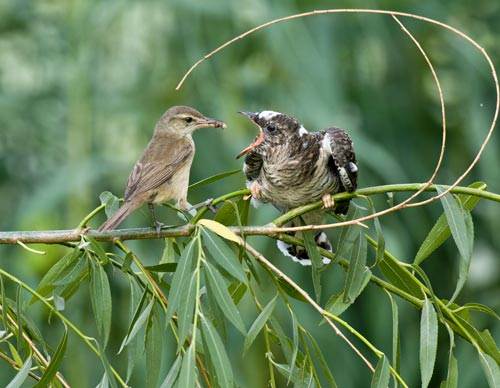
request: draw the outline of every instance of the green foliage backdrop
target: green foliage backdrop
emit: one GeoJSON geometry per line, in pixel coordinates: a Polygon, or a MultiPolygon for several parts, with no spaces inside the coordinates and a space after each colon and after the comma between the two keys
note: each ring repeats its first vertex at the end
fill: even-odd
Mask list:
{"type": "MultiPolygon", "coordinates": [[[[2,230],[74,229],[91,210],[100,204],[99,193],[108,190],[120,195],[131,166],[150,137],[154,123],[170,104],[189,104],[228,123],[227,131],[205,130],[195,134],[197,149],[191,182],[242,166],[233,157],[256,134],[235,111],[269,109],[292,113],[312,131],[333,124],[350,130],[359,156],[361,187],[404,182],[422,182],[430,175],[440,142],[440,112],[432,77],[418,51],[389,16],[337,15],[298,20],[255,34],[201,65],[178,93],[173,89],[186,69],[203,54],[234,35],[274,17],[333,5],[329,2],[215,1],[105,1],[5,1],[0,4],[0,226],[2,230]]],[[[86,240],[76,250],[63,246],[33,245],[47,254],[40,255],[16,246],[0,246],[2,277],[2,307],[10,306],[2,327],[14,328],[21,309],[24,330],[53,360],[48,372],[60,370],[72,387],[96,386],[112,365],[124,379],[135,362],[130,382],[133,387],[163,381],[172,365],[188,381],[195,365],[220,384],[234,377],[240,386],[266,387],[271,369],[279,386],[291,381],[315,379],[316,370],[323,386],[333,385],[320,353],[339,387],[365,387],[373,376],[352,349],[327,324],[317,325],[323,317],[264,264],[232,242],[224,241],[210,227],[198,227],[191,238],[133,241],[117,246],[86,240]],[[51,312],[8,277],[10,273],[48,299],[51,312]],[[182,359],[175,354],[181,347],[167,324],[175,311],[176,336],[186,340],[182,359]],[[179,307],[164,310],[165,294],[175,307],[175,293],[181,291],[179,307]],[[97,342],[75,332],[70,323],[97,342]],[[200,331],[190,331],[193,321],[200,331]]],[[[461,194],[461,204],[472,213],[475,234],[469,276],[454,305],[447,307],[432,296],[445,300],[453,296],[463,259],[470,251],[470,217],[450,195],[443,204],[438,201],[425,208],[409,209],[380,219],[387,255],[375,249],[382,241],[376,226],[329,231],[333,240],[342,242],[338,259],[359,258],[358,271],[345,260],[346,273],[336,264],[321,272],[321,305],[346,335],[350,333],[335,319],[342,319],[388,356],[377,364],[377,353],[351,333],[348,338],[371,360],[383,384],[394,348],[394,315],[398,316],[401,374],[409,386],[418,386],[432,367],[433,342],[437,341],[437,356],[430,386],[437,386],[448,374],[450,337],[442,322],[436,334],[434,321],[446,321],[455,330],[446,312],[470,302],[481,303],[498,312],[500,284],[498,261],[500,220],[498,203],[461,194]],[[375,275],[409,295],[407,299],[388,295],[372,281],[363,290],[364,259],[375,275]],[[443,228],[454,213],[462,215],[452,237],[465,233],[466,239],[459,245],[443,228]],[[437,221],[442,234],[426,242],[445,242],[436,250],[421,245],[437,221]],[[418,268],[406,268],[402,263],[422,262],[427,250],[431,255],[418,268]],[[403,280],[388,276],[393,269],[403,280]],[[423,298],[422,287],[431,290],[423,298]]],[[[429,25],[404,20],[429,53],[442,82],[447,105],[449,137],[445,161],[436,182],[447,184],[464,169],[481,143],[494,110],[494,93],[487,66],[474,50],[450,34],[429,25]]],[[[442,20],[472,34],[498,62],[500,3],[482,0],[471,6],[469,2],[408,1],[404,7],[392,1],[377,2],[377,7],[413,12],[442,20]]],[[[309,271],[278,254],[273,238],[248,236],[249,243],[315,298],[319,287],[309,271]]],[[[487,386],[477,350],[455,332],[453,354],[457,361],[460,387],[487,386]]],[[[500,193],[498,136],[494,136],[478,165],[463,184],[485,181],[490,192],[500,193]]],[[[194,203],[243,188],[243,176],[237,173],[215,183],[193,188],[188,197],[194,203]]],[[[1,332],[0,351],[19,367],[30,353],[20,331],[1,332]]],[[[454,314],[479,330],[488,329],[498,344],[499,326],[494,314],[460,309],[454,314]]],[[[265,225],[279,215],[269,206],[250,210],[248,222],[244,203],[234,198],[242,224],[265,225]]],[[[355,200],[362,214],[386,207],[388,198],[383,195],[355,200]]],[[[226,202],[215,217],[222,224],[239,225],[233,205],[226,202]]],[[[0,385],[11,381],[18,371],[6,362],[0,364],[0,385]]],[[[124,226],[147,226],[150,221],[145,211],[137,211],[124,226]]],[[[173,210],[160,210],[167,223],[183,223],[173,210]]],[[[334,7],[366,7],[360,1],[341,1],[334,7]]],[[[484,352],[491,347],[490,336],[477,336],[484,352]]],[[[395,191],[393,200],[399,203],[406,195],[395,191]]],[[[90,224],[96,227],[105,217],[100,214],[90,224]]]]}

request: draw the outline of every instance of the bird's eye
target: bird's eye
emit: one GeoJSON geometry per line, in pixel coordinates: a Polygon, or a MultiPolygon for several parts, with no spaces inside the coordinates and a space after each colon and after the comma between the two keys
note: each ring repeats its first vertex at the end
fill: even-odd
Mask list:
{"type": "Polygon", "coordinates": [[[191,117],[188,117],[184,118],[184,119],[186,123],[191,123],[193,120],[193,118],[191,117]]]}
{"type": "Polygon", "coordinates": [[[275,132],[277,128],[276,127],[274,124],[269,124],[267,127],[267,131],[271,133],[275,132]]]}

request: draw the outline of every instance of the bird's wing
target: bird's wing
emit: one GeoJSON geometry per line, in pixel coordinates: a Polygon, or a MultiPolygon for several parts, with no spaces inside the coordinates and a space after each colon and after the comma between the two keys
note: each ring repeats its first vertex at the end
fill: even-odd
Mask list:
{"type": "Polygon", "coordinates": [[[146,158],[146,154],[135,165],[128,179],[127,186],[125,192],[125,199],[126,201],[139,194],[144,193],[157,188],[169,180],[190,158],[193,152],[193,148],[188,144],[181,147],[172,147],[177,149],[169,154],[168,150],[163,150],[162,157],[155,158],[150,156],[146,158]]]}
{"type": "Polygon", "coordinates": [[[357,186],[357,182],[358,168],[356,162],[356,158],[352,141],[347,132],[342,129],[333,127],[322,131],[324,134],[324,141],[323,145],[331,155],[331,159],[329,162],[329,166],[334,173],[338,175],[345,190],[349,192],[356,190],[357,186]]]}
{"type": "Polygon", "coordinates": [[[260,154],[256,152],[249,152],[245,158],[243,170],[248,182],[249,181],[252,181],[258,178],[263,164],[263,160],[260,154]]]}

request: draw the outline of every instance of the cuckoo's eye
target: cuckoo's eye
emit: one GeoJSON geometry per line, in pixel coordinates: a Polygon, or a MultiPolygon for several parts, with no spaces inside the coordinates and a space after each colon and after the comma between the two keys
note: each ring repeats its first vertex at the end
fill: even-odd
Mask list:
{"type": "Polygon", "coordinates": [[[184,121],[187,123],[191,123],[193,120],[193,118],[191,117],[188,117],[184,118],[184,121]]]}
{"type": "Polygon", "coordinates": [[[276,131],[277,127],[273,124],[268,124],[266,128],[269,133],[272,133],[276,131]]]}

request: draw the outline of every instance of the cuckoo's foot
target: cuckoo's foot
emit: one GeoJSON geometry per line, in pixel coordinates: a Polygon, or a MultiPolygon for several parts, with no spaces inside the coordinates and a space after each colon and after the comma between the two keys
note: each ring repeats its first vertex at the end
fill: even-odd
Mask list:
{"type": "Polygon", "coordinates": [[[261,197],[261,186],[257,181],[253,181],[250,185],[249,188],[251,193],[251,197],[257,200],[259,200],[261,197]]]}
{"type": "Polygon", "coordinates": [[[329,209],[334,207],[335,206],[335,202],[330,194],[326,194],[322,196],[323,206],[324,209],[329,209]]]}

